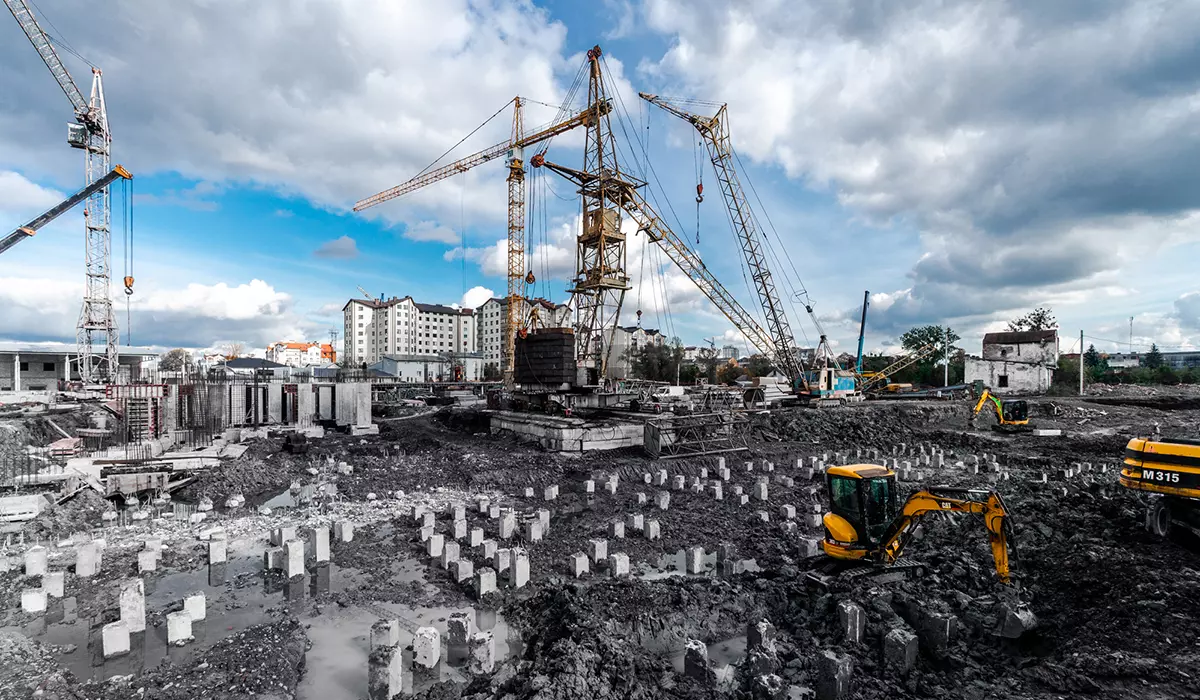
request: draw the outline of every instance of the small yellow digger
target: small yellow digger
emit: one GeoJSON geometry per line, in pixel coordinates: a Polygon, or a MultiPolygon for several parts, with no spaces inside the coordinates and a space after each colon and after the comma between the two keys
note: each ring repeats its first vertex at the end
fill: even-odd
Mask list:
{"type": "Polygon", "coordinates": [[[1024,400],[1002,399],[993,394],[990,389],[985,387],[981,391],[968,421],[969,427],[973,427],[984,405],[990,403],[995,413],[997,421],[992,427],[996,432],[1011,433],[1031,432],[1035,426],[1030,423],[1028,417],[1028,403],[1024,400]]]}
{"type": "Polygon", "coordinates": [[[895,473],[886,467],[869,463],[827,467],[825,476],[829,500],[829,512],[822,518],[826,534],[822,544],[823,553],[834,560],[887,567],[895,564],[912,538],[917,525],[927,514],[950,512],[980,514],[984,517],[996,573],[1011,595],[1009,614],[1002,624],[1001,635],[1014,638],[1037,626],[1036,616],[1014,595],[1018,589],[1010,567],[1010,544],[1012,536],[1009,514],[999,493],[993,490],[979,490],[945,487],[927,487],[912,494],[899,505],[895,473]]]}

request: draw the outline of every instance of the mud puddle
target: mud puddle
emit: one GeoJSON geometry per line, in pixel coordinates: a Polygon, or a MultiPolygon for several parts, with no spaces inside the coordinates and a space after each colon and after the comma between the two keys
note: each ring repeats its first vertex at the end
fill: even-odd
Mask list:
{"type": "MultiPolygon", "coordinates": [[[[644,562],[639,565],[636,577],[645,580],[659,580],[668,578],[689,576],[686,569],[686,550],[679,550],[674,553],[663,554],[653,565],[644,562]]],[[[703,556],[701,576],[711,574],[723,576],[747,572],[762,571],[755,559],[731,560],[719,562],[717,552],[708,552],[703,556]]]]}

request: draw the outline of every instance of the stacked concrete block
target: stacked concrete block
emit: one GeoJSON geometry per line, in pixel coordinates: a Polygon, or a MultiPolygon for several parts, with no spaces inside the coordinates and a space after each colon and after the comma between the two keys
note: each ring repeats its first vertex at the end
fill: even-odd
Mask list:
{"type": "Polygon", "coordinates": [[[157,569],[158,552],[149,550],[142,550],[137,553],[138,574],[153,572],[157,569]]]}
{"type": "Polygon", "coordinates": [[[539,509],[536,514],[541,527],[543,536],[549,534],[550,528],[551,512],[547,509],[539,509]]]}
{"type": "Polygon", "coordinates": [[[492,520],[496,520],[500,519],[502,513],[502,509],[497,505],[489,506],[487,513],[488,518],[492,520]]]}
{"type": "Polygon", "coordinates": [[[694,493],[699,493],[703,491],[703,486],[700,477],[693,477],[690,487],[690,490],[694,493]]]}
{"type": "Polygon", "coordinates": [[[618,485],[618,481],[614,479],[609,479],[611,480],[605,482],[604,487],[606,492],[610,495],[614,495],[617,491],[618,485]]]}
{"type": "Polygon", "coordinates": [[[456,582],[462,583],[471,579],[474,574],[473,564],[471,561],[459,559],[450,563],[450,573],[456,582]]]}
{"type": "Polygon", "coordinates": [[[469,654],[468,670],[474,674],[488,674],[493,672],[495,667],[495,642],[493,633],[489,631],[480,631],[471,636],[468,644],[469,654]]]}
{"type": "Polygon", "coordinates": [[[625,535],[625,523],[618,521],[610,522],[608,533],[610,538],[619,539],[623,539],[625,535]]]}
{"type": "Polygon", "coordinates": [[[368,700],[391,700],[405,696],[411,685],[411,678],[406,685],[404,657],[404,651],[397,645],[373,647],[368,659],[368,700]]]}
{"type": "Polygon", "coordinates": [[[683,490],[685,486],[685,477],[682,475],[675,475],[672,480],[672,489],[678,491],[683,490]]]}
{"type": "Polygon", "coordinates": [[[119,596],[120,621],[124,622],[130,632],[144,632],[146,628],[145,609],[144,583],[141,578],[122,581],[119,596]]]}
{"type": "Polygon", "coordinates": [[[647,485],[652,485],[653,481],[653,475],[646,471],[643,475],[643,483],[647,485]]]}
{"type": "Polygon", "coordinates": [[[831,650],[825,650],[817,659],[817,700],[840,700],[850,697],[850,684],[852,669],[852,661],[849,655],[839,654],[831,650]]]}
{"type": "Polygon", "coordinates": [[[507,548],[500,548],[495,551],[494,558],[494,568],[499,574],[510,570],[511,564],[511,554],[512,550],[507,548]]]}
{"type": "Polygon", "coordinates": [[[523,492],[523,496],[526,498],[533,498],[535,491],[533,487],[526,487],[523,492]]]}
{"type": "Polygon", "coordinates": [[[866,622],[866,614],[862,607],[852,601],[844,600],[839,602],[837,606],[839,619],[839,623],[843,639],[848,643],[856,644],[861,643],[865,632],[866,622]]]}
{"type": "Polygon", "coordinates": [[[770,523],[770,514],[766,511],[761,510],[756,512],[758,519],[765,523],[770,523]]]}
{"type": "Polygon", "coordinates": [[[571,573],[573,577],[578,578],[588,573],[590,569],[588,556],[582,552],[578,552],[569,556],[568,569],[571,573]]]}
{"type": "Polygon", "coordinates": [[[289,579],[303,575],[305,571],[304,560],[304,546],[302,541],[297,539],[293,539],[285,542],[285,554],[286,574],[289,579]]]}
{"type": "Polygon", "coordinates": [[[534,519],[525,523],[525,539],[529,542],[536,542],[542,539],[542,524],[534,519]]]}
{"type": "Polygon", "coordinates": [[[486,539],[481,542],[477,548],[477,552],[484,560],[492,560],[496,553],[497,549],[497,544],[494,540],[486,539]]]}
{"type": "Polygon", "coordinates": [[[480,546],[484,540],[484,530],[481,528],[474,528],[469,531],[468,538],[468,546],[472,548],[480,546]]]}
{"type": "Polygon", "coordinates": [[[628,555],[624,553],[614,553],[608,558],[610,574],[614,577],[628,576],[630,570],[630,564],[628,555]]]}
{"type": "Polygon", "coordinates": [[[29,613],[40,613],[45,612],[48,603],[46,590],[39,588],[27,588],[22,590],[21,599],[22,611],[29,613]]]}
{"type": "Polygon", "coordinates": [[[76,575],[82,578],[95,576],[99,572],[100,562],[100,554],[99,547],[94,543],[91,542],[79,545],[76,549],[76,560],[75,571],[76,575]]]}
{"type": "Polygon", "coordinates": [[[192,619],[187,611],[176,611],[168,614],[166,618],[167,626],[167,643],[171,645],[181,645],[193,640],[192,629],[192,619]]]}
{"type": "Polygon", "coordinates": [[[434,534],[427,540],[426,544],[427,554],[431,557],[436,558],[441,556],[444,546],[444,535],[440,534],[434,534]]]}
{"type": "Polygon", "coordinates": [[[284,546],[285,543],[296,538],[296,528],[293,526],[286,526],[273,529],[270,534],[270,543],[274,546],[284,546]]]}
{"type": "Polygon", "coordinates": [[[607,540],[601,539],[593,539],[589,541],[589,556],[593,562],[598,563],[606,559],[608,555],[607,540]]]}
{"type": "Polygon", "coordinates": [[[422,542],[428,542],[435,532],[434,526],[421,526],[418,531],[418,539],[422,542]]]}
{"type": "Polygon", "coordinates": [[[495,569],[489,567],[485,567],[475,574],[475,580],[476,594],[480,598],[497,591],[497,573],[495,569]]]}
{"type": "Polygon", "coordinates": [[[452,524],[452,536],[454,540],[462,540],[466,539],[468,529],[466,520],[455,520],[452,524]]]}
{"type": "Polygon", "coordinates": [[[714,500],[723,500],[723,489],[722,482],[717,481],[710,484],[710,492],[714,500]]]}
{"type": "Polygon", "coordinates": [[[336,541],[344,543],[352,542],[354,534],[354,524],[348,521],[340,521],[335,524],[334,529],[334,534],[336,541]]]}
{"type": "Polygon", "coordinates": [[[485,515],[487,514],[490,506],[490,499],[486,497],[481,496],[476,499],[477,505],[477,509],[478,513],[485,515]]]}
{"type": "Polygon", "coordinates": [[[643,505],[647,503],[647,495],[643,492],[638,492],[636,495],[636,503],[639,505],[643,505]]]}
{"type": "Polygon", "coordinates": [[[26,576],[41,576],[48,570],[48,551],[46,547],[39,545],[34,545],[27,550],[24,554],[24,568],[26,576]]]}
{"type": "Polygon", "coordinates": [[[422,511],[421,523],[423,527],[434,528],[436,527],[436,515],[431,511],[422,511]]]}
{"type": "Polygon", "coordinates": [[[799,555],[804,558],[816,556],[820,553],[820,540],[815,538],[800,537],[800,550],[799,555]]]}
{"type": "Polygon", "coordinates": [[[506,511],[500,518],[499,525],[499,538],[505,540],[510,539],[513,535],[515,530],[516,524],[515,514],[510,511],[506,511]]]}
{"type": "Polygon", "coordinates": [[[918,639],[916,634],[897,626],[885,635],[883,648],[885,665],[902,672],[910,671],[915,665],[918,652],[918,639]]]}
{"type": "Polygon", "coordinates": [[[460,547],[459,543],[452,541],[448,541],[443,544],[440,560],[442,568],[449,569],[452,563],[460,559],[460,547]]]}
{"type": "Polygon", "coordinates": [[[785,520],[794,520],[796,513],[794,505],[787,504],[782,506],[780,509],[780,516],[785,520]]]}
{"type": "Polygon", "coordinates": [[[626,522],[625,524],[627,530],[638,532],[644,530],[644,516],[639,513],[627,514],[626,522]]]}
{"type": "Polygon", "coordinates": [[[117,621],[103,625],[101,636],[102,655],[105,660],[126,654],[130,651],[130,631],[127,624],[123,621],[117,621]]]}
{"type": "Polygon", "coordinates": [[[62,571],[46,572],[42,577],[42,588],[48,597],[53,598],[63,598],[65,591],[65,572],[62,571]]]}
{"type": "Polygon", "coordinates": [[[190,617],[194,621],[203,621],[206,617],[206,595],[202,592],[196,592],[185,596],[183,603],[184,605],[183,609],[190,617]]]}
{"type": "Polygon", "coordinates": [[[440,634],[436,628],[430,627],[419,627],[414,634],[413,648],[414,652],[414,664],[427,669],[432,669],[439,663],[441,655],[441,641],[440,634]]]}
{"type": "Polygon", "coordinates": [[[668,510],[670,502],[670,493],[666,491],[661,491],[656,494],[656,504],[659,509],[664,511],[668,510]]]}
{"type": "Polygon", "coordinates": [[[686,573],[695,575],[703,572],[704,568],[704,551],[703,547],[693,547],[686,550],[685,559],[686,573]]]}
{"type": "Polygon", "coordinates": [[[530,575],[530,566],[528,554],[523,548],[514,548],[512,551],[512,560],[510,578],[512,585],[516,588],[520,588],[528,583],[530,575]]]}
{"type": "Polygon", "coordinates": [[[645,526],[644,535],[647,540],[657,540],[661,538],[661,527],[658,520],[647,520],[645,526]]]}
{"type": "Polygon", "coordinates": [[[668,478],[668,473],[666,469],[661,469],[656,472],[655,485],[660,486],[665,486],[668,478]]]}
{"type": "Polygon", "coordinates": [[[400,639],[400,625],[398,619],[380,619],[372,625],[369,640],[370,649],[393,646],[399,645],[400,639]]]}
{"type": "Polygon", "coordinates": [[[709,680],[710,674],[708,652],[707,646],[701,640],[688,640],[685,645],[684,656],[684,676],[706,684],[709,680]]]}
{"type": "Polygon", "coordinates": [[[309,539],[314,561],[318,563],[325,563],[330,561],[330,531],[328,525],[320,525],[309,529],[309,539]]]}
{"type": "Polygon", "coordinates": [[[209,542],[208,561],[210,565],[225,563],[227,559],[227,542],[224,540],[213,540],[209,542]]]}
{"type": "Polygon", "coordinates": [[[551,501],[557,499],[558,495],[558,485],[551,485],[544,488],[544,501],[551,501]]]}
{"type": "Polygon", "coordinates": [[[452,503],[447,505],[446,512],[448,519],[452,521],[452,522],[465,520],[466,516],[466,510],[464,505],[452,503]]]}

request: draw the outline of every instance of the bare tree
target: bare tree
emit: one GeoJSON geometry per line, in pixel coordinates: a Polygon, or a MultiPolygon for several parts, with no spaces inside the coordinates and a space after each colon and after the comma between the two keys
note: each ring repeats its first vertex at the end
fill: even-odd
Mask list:
{"type": "Polygon", "coordinates": [[[228,342],[222,346],[222,354],[228,359],[235,359],[241,356],[244,350],[244,345],[240,342],[228,342]]]}
{"type": "Polygon", "coordinates": [[[159,369],[166,371],[179,371],[184,369],[192,364],[192,357],[190,352],[182,348],[176,348],[162,355],[159,361],[159,369]]]}
{"type": "Polygon", "coordinates": [[[1009,332],[1024,331],[1039,331],[1043,330],[1058,329],[1058,324],[1050,308],[1038,307],[1026,315],[1012,321],[1008,325],[1009,332]]]}

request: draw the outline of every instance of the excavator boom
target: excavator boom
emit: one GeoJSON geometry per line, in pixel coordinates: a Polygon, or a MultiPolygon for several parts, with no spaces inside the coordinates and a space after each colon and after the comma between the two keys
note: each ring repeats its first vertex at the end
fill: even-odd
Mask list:
{"type": "Polygon", "coordinates": [[[932,512],[957,512],[983,515],[997,574],[1002,583],[1011,585],[1011,573],[1009,557],[1010,529],[1007,524],[1008,513],[999,492],[940,487],[926,489],[913,494],[904,504],[899,515],[882,539],[881,550],[883,563],[890,564],[898,559],[911,538],[915,528],[922,518],[932,512]]]}

